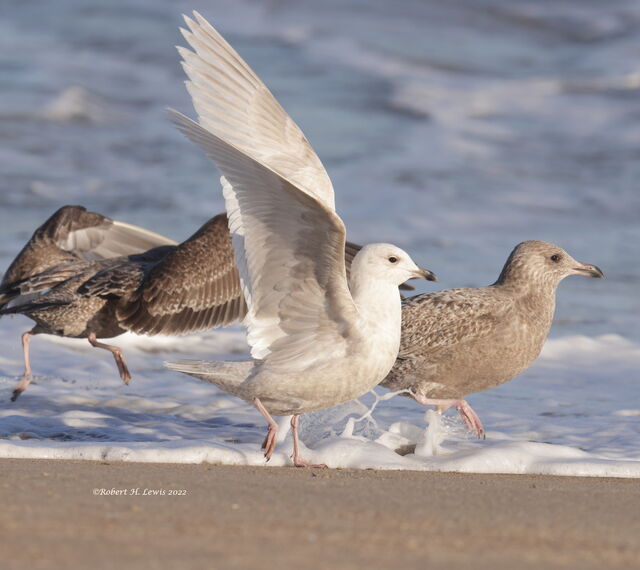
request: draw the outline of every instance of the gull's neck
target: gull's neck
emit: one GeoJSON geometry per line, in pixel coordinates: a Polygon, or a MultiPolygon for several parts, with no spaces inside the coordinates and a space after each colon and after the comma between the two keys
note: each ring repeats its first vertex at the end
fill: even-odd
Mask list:
{"type": "Polygon", "coordinates": [[[359,268],[352,268],[349,284],[352,297],[362,321],[374,329],[382,329],[393,336],[397,330],[398,339],[400,334],[401,312],[401,301],[398,286],[380,279],[359,268]]]}
{"type": "Polygon", "coordinates": [[[530,280],[501,275],[501,277],[492,287],[496,288],[515,300],[516,304],[532,318],[537,321],[546,328],[550,328],[555,310],[556,291],[558,283],[550,280],[530,280]]]}
{"type": "Polygon", "coordinates": [[[537,275],[527,276],[519,274],[515,275],[503,271],[499,278],[492,286],[518,297],[526,297],[539,298],[541,302],[554,302],[556,290],[559,283],[554,279],[544,279],[537,275]]]}

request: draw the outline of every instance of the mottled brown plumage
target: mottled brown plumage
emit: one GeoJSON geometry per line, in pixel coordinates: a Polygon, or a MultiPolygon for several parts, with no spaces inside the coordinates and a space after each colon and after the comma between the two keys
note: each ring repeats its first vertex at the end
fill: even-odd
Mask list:
{"type": "Polygon", "coordinates": [[[116,317],[119,324],[127,330],[140,334],[181,334],[209,329],[225,325],[243,318],[247,312],[240,286],[239,276],[235,265],[226,214],[220,214],[207,222],[186,241],[164,252],[158,260],[153,259],[151,263],[136,257],[126,260],[121,264],[98,272],[84,283],[78,290],[79,295],[90,297],[109,297],[116,305],[116,317]]]}
{"type": "Polygon", "coordinates": [[[22,334],[22,340],[25,368],[22,379],[14,391],[12,401],[28,386],[31,379],[29,347],[31,337],[36,334],[51,333],[66,336],[86,336],[92,345],[109,350],[113,353],[123,380],[127,381],[130,377],[119,349],[97,342],[95,330],[103,336],[114,336],[122,331],[112,317],[113,310],[102,298],[69,304],[74,286],[82,276],[91,274],[90,260],[103,260],[119,256],[142,252],[157,246],[177,243],[169,239],[144,229],[111,219],[94,212],[88,212],[83,206],[64,206],[58,210],[37,229],[7,270],[0,284],[0,314],[10,312],[23,312],[7,305],[14,300],[25,308],[32,301],[42,296],[41,291],[48,287],[55,287],[67,279],[71,279],[66,286],[62,286],[56,291],[59,298],[33,312],[36,327],[22,334]],[[62,296],[67,309],[61,312],[62,296]]]}
{"type": "MultiPolygon", "coordinates": [[[[36,326],[22,337],[25,359],[25,373],[13,396],[14,401],[30,382],[29,344],[31,336],[43,333],[76,338],[87,338],[92,345],[112,351],[123,380],[128,383],[131,377],[119,348],[101,343],[96,339],[114,337],[128,330],[146,334],[168,333],[174,334],[206,329],[229,323],[242,317],[246,311],[233,258],[233,253],[225,214],[212,218],[186,241],[178,245],[161,245],[143,253],[90,261],[81,259],[88,247],[67,252],[60,247],[70,232],[77,231],[77,219],[80,214],[85,222],[83,229],[93,237],[97,233],[96,225],[119,224],[97,214],[84,212],[84,208],[67,207],[60,210],[39,229],[12,265],[0,288],[1,314],[23,314],[36,321],[36,326]],[[46,269],[33,275],[33,267],[46,269]],[[54,262],[47,267],[46,260],[50,258],[54,262]],[[69,229],[69,219],[76,225],[69,229]],[[64,223],[66,232],[59,228],[64,223]],[[21,278],[14,283],[10,278],[21,278]]],[[[176,243],[160,237],[159,242],[176,243]]],[[[121,237],[120,250],[126,247],[121,237]]]]}
{"type": "Polygon", "coordinates": [[[441,410],[454,405],[468,424],[479,436],[484,434],[481,422],[475,413],[463,399],[466,395],[495,387],[512,379],[529,367],[538,356],[548,335],[554,314],[556,287],[564,277],[573,274],[604,277],[597,267],[577,262],[558,246],[543,241],[527,241],[518,245],[510,255],[497,282],[489,287],[456,289],[415,296],[404,301],[401,346],[396,364],[382,384],[391,390],[411,390],[418,402],[436,405],[441,410]]]}

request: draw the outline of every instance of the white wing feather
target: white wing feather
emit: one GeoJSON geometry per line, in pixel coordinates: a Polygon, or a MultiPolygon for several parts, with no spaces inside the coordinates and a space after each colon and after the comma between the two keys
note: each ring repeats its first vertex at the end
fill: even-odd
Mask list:
{"type": "Polygon", "coordinates": [[[320,160],[299,128],[283,109],[265,85],[220,34],[198,13],[194,12],[195,21],[185,16],[186,22],[191,31],[182,30],[184,37],[195,52],[178,46],[185,71],[190,80],[186,82],[200,124],[205,128],[278,174],[331,209],[335,210],[334,192],[329,178],[320,160]]]}
{"type": "Polygon", "coordinates": [[[134,225],[112,220],[106,224],[70,231],[64,240],[58,241],[58,246],[66,251],[70,251],[82,258],[88,260],[95,260],[141,253],[158,246],[169,245],[178,245],[175,241],[156,233],[134,225]]]}
{"type": "Polygon", "coordinates": [[[348,288],[345,267],[345,229],[343,223],[331,208],[296,187],[289,181],[183,115],[174,113],[178,128],[210,157],[224,176],[224,192],[230,230],[234,236],[235,253],[249,309],[245,322],[249,330],[248,339],[254,358],[267,360],[271,368],[277,369],[279,365],[301,369],[312,366],[318,357],[326,361],[327,354],[346,355],[348,344],[358,337],[357,312],[348,288]]]}

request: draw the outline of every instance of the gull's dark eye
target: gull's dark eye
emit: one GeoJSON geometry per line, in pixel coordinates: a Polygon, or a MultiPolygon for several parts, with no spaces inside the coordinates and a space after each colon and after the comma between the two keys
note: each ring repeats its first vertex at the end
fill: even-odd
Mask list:
{"type": "Polygon", "coordinates": [[[397,262],[398,260],[398,258],[394,256],[392,256],[388,258],[388,261],[393,264],[397,262]]]}
{"type": "Polygon", "coordinates": [[[561,260],[561,256],[557,254],[555,254],[550,257],[551,261],[555,262],[556,263],[560,261],[561,260]]]}

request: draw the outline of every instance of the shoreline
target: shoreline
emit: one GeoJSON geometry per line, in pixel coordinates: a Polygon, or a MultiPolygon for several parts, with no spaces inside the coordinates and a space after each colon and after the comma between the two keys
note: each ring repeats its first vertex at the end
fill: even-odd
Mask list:
{"type": "MultiPolygon", "coordinates": [[[[424,457],[411,455],[415,448],[414,444],[394,449],[375,441],[346,438],[333,438],[323,445],[304,449],[305,458],[314,463],[327,465],[332,469],[342,469],[482,475],[521,475],[590,478],[640,479],[640,460],[634,459],[606,458],[563,445],[544,442],[497,440],[472,449],[445,450],[441,453],[424,457]]],[[[279,468],[292,466],[290,443],[282,444],[266,465],[262,451],[257,444],[233,442],[231,446],[220,442],[183,445],[147,446],[145,442],[111,442],[104,444],[73,442],[61,442],[55,447],[44,445],[40,440],[30,439],[26,441],[6,440],[0,443],[0,459],[25,460],[84,461],[179,465],[219,465],[264,468],[279,468]]]]}
{"type": "Polygon", "coordinates": [[[0,520],[3,538],[5,567],[42,569],[70,567],[200,568],[204,567],[255,568],[267,564],[284,568],[425,568],[461,568],[473,563],[474,568],[631,568],[640,560],[640,486],[634,479],[535,475],[486,475],[436,472],[274,468],[193,464],[102,462],[82,460],[4,459],[0,520]],[[94,489],[135,490],[139,493],[95,493],[94,489]]]}

